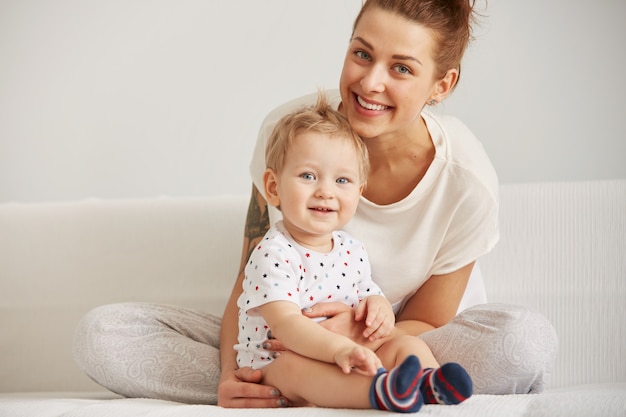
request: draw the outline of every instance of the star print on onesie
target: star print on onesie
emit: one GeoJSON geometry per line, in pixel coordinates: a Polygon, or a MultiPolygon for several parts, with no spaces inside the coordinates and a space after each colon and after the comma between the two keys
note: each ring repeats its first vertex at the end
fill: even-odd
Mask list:
{"type": "Polygon", "coordinates": [[[303,247],[296,243],[285,229],[281,221],[271,228],[253,251],[246,266],[242,293],[238,300],[239,314],[239,337],[235,348],[238,352],[237,360],[239,366],[251,366],[257,370],[273,360],[270,352],[262,349],[262,344],[267,338],[267,324],[259,314],[257,308],[269,302],[278,301],[289,301],[298,305],[300,309],[311,307],[317,303],[331,301],[339,301],[355,308],[360,299],[373,295],[382,295],[382,291],[372,280],[368,257],[363,244],[346,233],[341,231],[333,232],[333,249],[327,253],[319,253],[303,247]]]}

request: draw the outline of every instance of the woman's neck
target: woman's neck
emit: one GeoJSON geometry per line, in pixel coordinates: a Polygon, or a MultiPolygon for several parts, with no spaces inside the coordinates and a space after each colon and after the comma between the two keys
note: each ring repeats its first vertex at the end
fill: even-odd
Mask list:
{"type": "Polygon", "coordinates": [[[376,204],[385,205],[394,203],[407,197],[419,183],[431,164],[435,154],[435,149],[431,138],[424,121],[420,118],[420,125],[410,133],[397,134],[393,136],[389,135],[385,137],[365,139],[370,157],[370,172],[366,188],[363,193],[364,197],[376,204]]]}

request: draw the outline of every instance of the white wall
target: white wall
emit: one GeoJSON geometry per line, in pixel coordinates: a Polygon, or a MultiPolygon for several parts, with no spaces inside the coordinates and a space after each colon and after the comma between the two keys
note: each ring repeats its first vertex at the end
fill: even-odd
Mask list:
{"type": "MultiPolygon", "coordinates": [[[[259,124],[269,109],[294,96],[336,86],[353,20],[362,0],[239,0],[0,0],[0,202],[142,197],[163,195],[184,196],[249,192],[248,163],[259,124]]],[[[626,57],[624,53],[626,4],[623,0],[557,0],[497,1],[491,1],[465,61],[461,85],[441,110],[460,116],[482,140],[504,182],[626,178],[626,57]]]]}

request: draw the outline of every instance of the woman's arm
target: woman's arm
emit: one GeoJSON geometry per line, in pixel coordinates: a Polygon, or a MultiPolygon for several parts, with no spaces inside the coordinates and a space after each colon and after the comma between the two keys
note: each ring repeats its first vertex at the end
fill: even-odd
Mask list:
{"type": "Polygon", "coordinates": [[[426,331],[443,326],[455,316],[466,288],[474,263],[473,262],[458,270],[448,274],[431,276],[409,300],[397,316],[396,329],[404,334],[418,335],[426,331]]]}
{"type": "MultiPolygon", "coordinates": [[[[449,274],[431,276],[410,299],[396,318],[396,323],[392,336],[403,334],[417,335],[441,326],[450,321],[455,315],[467,285],[474,262],[449,274]]],[[[378,343],[370,341],[363,336],[365,328],[364,322],[355,320],[354,313],[350,310],[338,303],[320,303],[304,314],[309,317],[330,317],[319,324],[333,332],[344,335],[361,345],[376,349],[378,343]]],[[[277,342],[272,348],[281,348],[277,342]]]]}
{"type": "Polygon", "coordinates": [[[267,408],[287,405],[287,400],[281,397],[277,389],[259,384],[262,377],[261,372],[246,368],[238,369],[234,347],[237,342],[238,322],[238,313],[237,300],[242,291],[242,283],[244,276],[244,268],[253,249],[262,238],[269,228],[269,219],[267,203],[254,185],[253,187],[245,225],[240,271],[224,311],[220,334],[220,351],[222,372],[218,392],[218,405],[223,407],[244,408],[267,408]]]}

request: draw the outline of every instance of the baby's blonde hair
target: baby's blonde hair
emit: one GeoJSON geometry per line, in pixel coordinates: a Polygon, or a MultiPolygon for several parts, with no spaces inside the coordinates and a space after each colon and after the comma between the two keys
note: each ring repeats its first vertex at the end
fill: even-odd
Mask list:
{"type": "Polygon", "coordinates": [[[279,174],[284,166],[286,153],[298,134],[303,131],[317,132],[341,139],[346,139],[352,142],[358,155],[360,183],[365,185],[369,169],[369,159],[367,149],[360,137],[353,131],[347,119],[329,104],[324,93],[320,91],[315,105],[302,108],[284,116],[278,121],[271,134],[266,145],[265,152],[266,168],[270,168],[279,174]]]}

